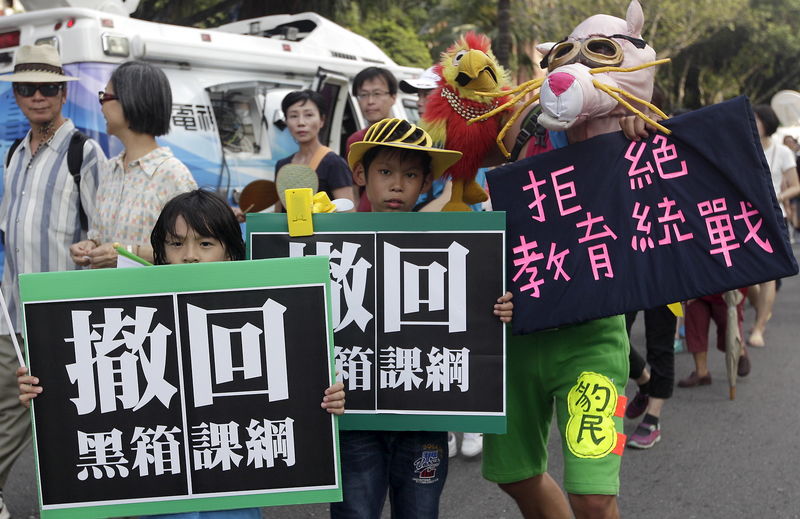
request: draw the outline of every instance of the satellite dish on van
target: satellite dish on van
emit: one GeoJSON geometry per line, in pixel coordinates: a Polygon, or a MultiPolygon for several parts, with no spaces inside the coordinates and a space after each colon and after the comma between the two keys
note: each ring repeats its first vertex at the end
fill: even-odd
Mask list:
{"type": "Polygon", "coordinates": [[[783,90],[776,93],[772,98],[770,104],[772,108],[776,113],[781,123],[781,126],[788,127],[800,125],[800,92],[789,90],[783,90]]]}

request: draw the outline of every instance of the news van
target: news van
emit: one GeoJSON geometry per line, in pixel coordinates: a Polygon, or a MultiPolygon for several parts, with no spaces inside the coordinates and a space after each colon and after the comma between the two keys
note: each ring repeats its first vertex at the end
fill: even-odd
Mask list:
{"type": "MultiPolygon", "coordinates": [[[[353,76],[370,65],[390,69],[399,80],[417,77],[422,70],[398,65],[370,41],[314,13],[268,16],[205,29],[168,25],[131,18],[119,6],[119,0],[101,0],[97,6],[118,2],[112,12],[80,7],[47,8],[0,18],[0,75],[13,71],[14,54],[20,45],[50,43],[59,48],[66,73],[81,80],[70,83],[64,112],[83,132],[97,140],[110,158],[122,150],[121,142],[108,135],[98,100],[98,91],[103,90],[114,68],[127,60],[144,60],[162,69],[170,80],[173,96],[172,131],[158,140],[188,166],[200,186],[212,188],[227,196],[256,179],[274,179],[274,163],[298,149],[284,123],[279,103],[289,91],[310,88],[319,91],[330,104],[320,139],[324,144],[343,153],[347,136],[366,125],[351,90],[353,76]]],[[[12,142],[27,133],[28,123],[16,105],[10,83],[0,81],[0,152],[3,156],[12,142]]],[[[392,114],[396,117],[417,119],[415,98],[399,92],[392,114]]]]}

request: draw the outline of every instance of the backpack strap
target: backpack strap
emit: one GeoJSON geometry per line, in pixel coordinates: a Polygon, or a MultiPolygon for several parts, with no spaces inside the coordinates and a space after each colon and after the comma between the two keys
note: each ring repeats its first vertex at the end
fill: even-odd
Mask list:
{"type": "Polygon", "coordinates": [[[312,157],[308,166],[316,172],[317,168],[321,162],[328,153],[332,151],[331,149],[325,146],[321,146],[315,153],[312,157]]]}
{"type": "Polygon", "coordinates": [[[507,162],[513,162],[517,160],[523,148],[528,141],[532,137],[536,138],[537,145],[544,147],[546,139],[546,129],[538,121],[539,116],[542,112],[541,105],[535,105],[526,115],[522,123],[510,156],[507,162]]]}
{"type": "Polygon", "coordinates": [[[88,231],[88,221],[87,216],[82,205],[80,189],[81,175],[81,169],[83,161],[83,149],[85,143],[89,137],[78,130],[75,130],[71,137],[68,149],[67,158],[68,169],[75,183],[78,194],[78,206],[81,229],[84,231],[88,231]]]}
{"type": "Polygon", "coordinates": [[[23,140],[23,138],[19,138],[14,140],[9,149],[6,155],[5,160],[5,167],[8,168],[12,157],[14,153],[19,146],[23,140]]]}

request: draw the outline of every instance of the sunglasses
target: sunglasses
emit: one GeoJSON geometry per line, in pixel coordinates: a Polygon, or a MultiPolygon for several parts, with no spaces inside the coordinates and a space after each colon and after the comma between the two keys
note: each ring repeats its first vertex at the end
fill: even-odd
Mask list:
{"type": "Polygon", "coordinates": [[[104,92],[105,91],[99,91],[98,94],[98,98],[100,105],[102,105],[106,102],[116,100],[120,99],[118,97],[112,94],[104,92]]]}
{"type": "Polygon", "coordinates": [[[37,90],[45,97],[52,97],[57,95],[64,87],[64,83],[14,83],[14,91],[19,95],[23,97],[30,97],[34,96],[37,90]]]}

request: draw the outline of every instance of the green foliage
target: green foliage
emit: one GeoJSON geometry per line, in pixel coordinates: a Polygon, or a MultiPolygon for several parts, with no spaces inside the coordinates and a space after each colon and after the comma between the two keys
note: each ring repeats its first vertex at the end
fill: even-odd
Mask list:
{"type": "MultiPolygon", "coordinates": [[[[766,102],[777,90],[800,88],[800,68],[796,64],[800,51],[800,0],[641,0],[645,15],[644,36],[661,57],[670,57],[673,63],[659,67],[657,81],[665,92],[667,109],[680,106],[694,108],[745,93],[756,102],[766,102]]],[[[400,64],[425,67],[438,60],[440,53],[467,30],[477,30],[497,40],[498,0],[285,0],[281,2],[266,2],[262,0],[142,0],[137,15],[142,18],[175,23],[206,25],[229,22],[232,15],[255,16],[288,12],[315,11],[356,32],[369,38],[400,64]]],[[[579,23],[591,15],[601,13],[624,17],[630,0],[510,0],[512,52],[509,61],[512,71],[528,77],[537,72],[534,43],[561,40],[579,23]]]]}
{"type": "Polygon", "coordinates": [[[351,29],[369,39],[400,65],[427,68],[432,64],[427,47],[411,29],[404,27],[392,20],[383,20],[373,19],[351,29]]]}

